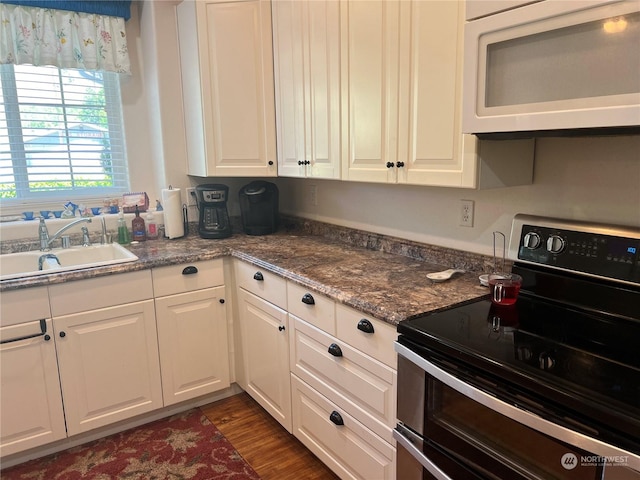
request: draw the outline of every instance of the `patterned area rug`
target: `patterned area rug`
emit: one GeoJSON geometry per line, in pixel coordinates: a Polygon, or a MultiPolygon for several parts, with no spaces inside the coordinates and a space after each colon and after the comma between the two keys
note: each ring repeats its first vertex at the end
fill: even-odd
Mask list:
{"type": "Polygon", "coordinates": [[[32,480],[112,480],[116,479],[157,480],[207,480],[218,479],[241,480],[259,480],[259,476],[215,426],[197,408],[186,412],[42,458],[12,467],[0,473],[1,480],[27,479],[32,480]]]}

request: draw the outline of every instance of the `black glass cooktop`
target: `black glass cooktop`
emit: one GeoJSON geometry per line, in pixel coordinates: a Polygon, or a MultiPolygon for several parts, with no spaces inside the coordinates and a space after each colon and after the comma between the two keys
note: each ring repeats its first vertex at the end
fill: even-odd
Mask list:
{"type": "Polygon", "coordinates": [[[624,429],[628,419],[634,419],[636,429],[640,424],[640,322],[582,311],[521,294],[516,304],[509,307],[495,307],[488,298],[399,323],[400,344],[403,337],[410,341],[499,378],[503,378],[555,400],[562,405],[577,404],[589,415],[594,416],[600,412],[617,413],[618,421],[624,429]]]}

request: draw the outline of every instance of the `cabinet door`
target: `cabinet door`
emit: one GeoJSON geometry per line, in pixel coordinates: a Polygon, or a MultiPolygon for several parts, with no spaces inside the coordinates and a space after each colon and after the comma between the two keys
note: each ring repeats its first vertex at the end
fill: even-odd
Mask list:
{"type": "Polygon", "coordinates": [[[476,180],[476,157],[473,153],[465,155],[461,130],[462,75],[464,8],[464,2],[428,2],[415,0],[403,3],[402,19],[403,23],[402,31],[406,33],[401,40],[407,44],[401,48],[403,57],[402,63],[408,62],[407,76],[401,80],[399,144],[399,159],[404,159],[404,167],[397,169],[399,183],[461,187],[474,187],[476,180]]]}
{"type": "Polygon", "coordinates": [[[83,432],[162,407],[162,398],[155,318],[153,300],[145,301],[53,318],[59,367],[68,433],[72,435],[83,432]]]}
{"type": "Polygon", "coordinates": [[[341,56],[342,140],[342,179],[375,182],[396,182],[396,173],[398,130],[398,94],[400,47],[399,34],[400,6],[402,2],[395,0],[375,0],[369,1],[346,1],[341,4],[341,56]]]}
{"type": "Polygon", "coordinates": [[[276,109],[276,119],[278,150],[278,176],[302,177],[306,176],[305,126],[306,122],[305,116],[307,109],[305,105],[305,83],[303,33],[303,2],[296,0],[280,0],[272,4],[276,109]]]}
{"type": "Polygon", "coordinates": [[[45,320],[46,334],[17,341],[17,339],[40,333],[42,330],[39,322],[32,322],[0,329],[0,336],[2,343],[0,347],[0,382],[2,387],[0,391],[0,455],[4,456],[49,443],[66,437],[64,417],[56,357],[55,345],[52,336],[52,320],[45,320]]]}
{"type": "Polygon", "coordinates": [[[304,2],[297,0],[283,0],[273,3],[274,50],[275,55],[277,122],[279,153],[279,176],[287,176],[325,178],[340,178],[340,3],[336,0],[304,2]]]}
{"type": "Polygon", "coordinates": [[[227,335],[226,308],[224,301],[225,287],[219,287],[155,299],[164,404],[166,406],[229,387],[229,364],[227,335]]]}
{"type": "Polygon", "coordinates": [[[285,311],[242,289],[238,289],[238,300],[241,342],[246,384],[243,387],[254,399],[291,433],[291,399],[287,316],[285,311]]]}
{"type": "Polygon", "coordinates": [[[309,112],[306,128],[306,156],[310,163],[307,176],[317,178],[340,179],[341,175],[340,88],[340,3],[336,0],[305,2],[303,25],[306,27],[305,44],[305,63],[307,74],[306,94],[309,112]]]}
{"type": "Polygon", "coordinates": [[[201,61],[205,60],[208,67],[202,73],[204,83],[210,90],[210,101],[205,116],[211,115],[211,131],[205,132],[210,160],[215,162],[215,175],[246,176],[277,176],[276,149],[271,18],[270,2],[266,0],[220,1],[197,2],[198,32],[201,61]]]}

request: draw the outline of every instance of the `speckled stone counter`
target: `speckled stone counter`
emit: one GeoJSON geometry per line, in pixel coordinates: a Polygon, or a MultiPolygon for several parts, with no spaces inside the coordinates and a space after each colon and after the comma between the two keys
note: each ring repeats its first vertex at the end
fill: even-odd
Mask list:
{"type": "Polygon", "coordinates": [[[392,324],[435,310],[479,297],[489,292],[479,284],[478,274],[486,270],[489,260],[479,255],[427,246],[353,230],[333,227],[323,233],[318,231],[317,222],[306,222],[300,225],[286,224],[277,234],[259,237],[236,234],[229,238],[220,240],[201,239],[195,234],[176,240],[161,239],[129,245],[129,249],[140,258],[137,262],[0,282],[0,292],[39,285],[47,285],[168,265],[231,256],[253,264],[337,301],[392,324]],[[458,275],[446,282],[434,283],[426,278],[427,273],[454,267],[467,269],[469,273],[458,275]]]}

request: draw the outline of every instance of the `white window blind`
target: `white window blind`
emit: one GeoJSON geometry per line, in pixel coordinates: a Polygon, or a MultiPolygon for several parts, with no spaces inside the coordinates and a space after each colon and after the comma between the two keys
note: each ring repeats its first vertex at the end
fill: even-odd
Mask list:
{"type": "Polygon", "coordinates": [[[100,72],[22,65],[0,65],[0,198],[5,205],[26,200],[41,201],[119,195],[129,190],[129,185],[118,73],[100,72]]]}

